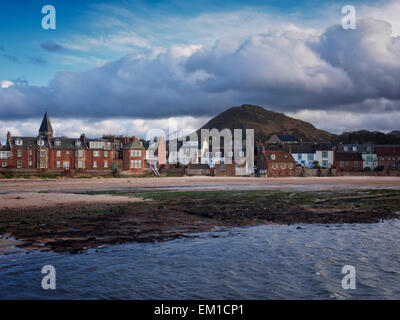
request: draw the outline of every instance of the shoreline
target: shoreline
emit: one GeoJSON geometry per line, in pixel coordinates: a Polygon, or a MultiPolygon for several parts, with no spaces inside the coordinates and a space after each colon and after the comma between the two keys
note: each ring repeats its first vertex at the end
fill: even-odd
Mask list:
{"type": "Polygon", "coordinates": [[[135,178],[110,178],[88,179],[64,179],[60,180],[54,179],[6,179],[0,179],[0,195],[21,192],[72,192],[119,190],[144,189],[190,190],[222,190],[226,189],[237,190],[255,189],[256,190],[323,190],[350,188],[387,188],[400,189],[400,177],[367,177],[363,176],[349,177],[307,177],[273,178],[231,177],[188,176],[188,177],[135,178]]]}
{"type": "Polygon", "coordinates": [[[196,233],[212,230],[217,227],[222,228],[251,226],[263,224],[276,224],[287,225],[300,223],[311,224],[373,223],[400,218],[400,190],[384,189],[344,189],[346,190],[292,191],[268,190],[189,191],[165,190],[117,191],[113,190],[75,194],[61,193],[27,193],[23,196],[31,195],[31,199],[12,199],[17,206],[6,208],[0,208],[0,234],[10,234],[20,242],[17,247],[30,251],[35,250],[78,253],[86,249],[130,242],[157,242],[192,236],[196,233]],[[35,200],[39,202],[34,206],[21,206],[22,200],[31,205],[35,200]],[[60,198],[65,202],[60,205],[60,198]],[[86,199],[79,202],[75,199],[86,199]],[[42,201],[47,198],[49,202],[42,201]]]}

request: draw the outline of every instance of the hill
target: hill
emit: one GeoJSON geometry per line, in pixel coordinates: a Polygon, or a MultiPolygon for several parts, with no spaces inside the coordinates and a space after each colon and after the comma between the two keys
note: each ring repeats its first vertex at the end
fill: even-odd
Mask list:
{"type": "Polygon", "coordinates": [[[390,144],[400,144],[400,131],[393,131],[387,134],[377,131],[360,130],[360,131],[349,132],[345,132],[335,137],[334,142],[338,143],[351,144],[365,143],[378,144],[383,144],[381,145],[390,144]]]}
{"type": "Polygon", "coordinates": [[[263,107],[254,105],[244,105],[233,107],[221,113],[206,123],[201,129],[211,129],[215,128],[221,130],[225,128],[234,129],[255,129],[255,140],[264,141],[274,134],[290,134],[306,141],[326,141],[335,139],[335,135],[325,131],[317,129],[311,124],[307,122],[289,117],[284,114],[264,109],[263,107]]]}

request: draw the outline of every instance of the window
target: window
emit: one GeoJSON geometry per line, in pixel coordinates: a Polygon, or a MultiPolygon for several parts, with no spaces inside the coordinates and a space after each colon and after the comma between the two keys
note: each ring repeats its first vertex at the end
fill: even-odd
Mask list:
{"type": "Polygon", "coordinates": [[[4,161],[2,163],[2,167],[4,168],[8,166],[8,163],[4,161]]]}
{"type": "Polygon", "coordinates": [[[271,154],[271,159],[274,160],[275,160],[276,156],[275,158],[275,154],[271,154]]]}
{"type": "Polygon", "coordinates": [[[45,160],[41,160],[40,163],[40,168],[46,168],[46,164],[45,160]]]}
{"type": "Polygon", "coordinates": [[[3,159],[9,159],[11,154],[10,151],[1,151],[0,154],[0,158],[3,159]]]}
{"type": "Polygon", "coordinates": [[[57,139],[55,142],[56,147],[57,146],[60,146],[61,145],[61,141],[57,139]]]}
{"type": "Polygon", "coordinates": [[[344,161],[340,161],[340,167],[343,168],[344,166],[344,161]]]}
{"type": "Polygon", "coordinates": [[[273,165],[273,169],[277,169],[277,164],[275,162],[273,165]]]}
{"type": "Polygon", "coordinates": [[[293,167],[292,163],[289,163],[289,167],[288,165],[289,169],[290,169],[294,168],[293,167]]]}
{"type": "Polygon", "coordinates": [[[18,138],[15,140],[15,144],[18,145],[22,145],[23,142],[22,139],[18,138]]]}
{"type": "Polygon", "coordinates": [[[29,153],[29,155],[32,155],[32,150],[30,148],[29,153]]]}
{"type": "Polygon", "coordinates": [[[70,155],[70,151],[66,151],[66,155],[70,155]]]}
{"type": "Polygon", "coordinates": [[[40,150],[40,157],[46,157],[46,150],[40,150]]]}
{"type": "Polygon", "coordinates": [[[343,149],[344,152],[347,152],[348,151],[348,147],[346,146],[344,146],[343,149]]]}
{"type": "Polygon", "coordinates": [[[32,167],[32,161],[30,159],[29,163],[29,167],[32,167]]]}
{"type": "Polygon", "coordinates": [[[84,150],[78,150],[75,152],[75,156],[80,158],[84,157],[84,150]]]}
{"type": "Polygon", "coordinates": [[[349,166],[349,162],[347,161],[345,161],[345,166],[348,167],[349,166]]]}
{"type": "Polygon", "coordinates": [[[355,146],[353,146],[352,149],[352,151],[356,152],[357,151],[357,147],[355,146]]]}
{"type": "Polygon", "coordinates": [[[328,161],[326,160],[322,160],[322,166],[326,168],[328,167],[328,161]]]}
{"type": "Polygon", "coordinates": [[[75,141],[75,146],[80,147],[81,145],[81,141],[77,140],[79,141],[75,141]]]}
{"type": "Polygon", "coordinates": [[[98,151],[93,151],[93,156],[95,157],[99,157],[100,156],[100,152],[98,151]]]}
{"type": "Polygon", "coordinates": [[[22,168],[22,162],[23,161],[19,160],[17,162],[17,168],[22,168]]]}
{"type": "Polygon", "coordinates": [[[308,154],[308,160],[314,160],[314,155],[312,154],[308,154]]]}
{"type": "Polygon", "coordinates": [[[104,168],[108,168],[108,161],[104,161],[104,168]]]}
{"type": "Polygon", "coordinates": [[[61,157],[61,151],[59,149],[57,152],[57,157],[61,157]]]}
{"type": "Polygon", "coordinates": [[[81,169],[83,168],[83,161],[79,160],[81,161],[78,161],[78,168],[81,169]]]}
{"type": "Polygon", "coordinates": [[[354,161],[354,167],[358,167],[358,161],[354,161]]]}
{"type": "Polygon", "coordinates": [[[97,161],[94,161],[93,164],[93,168],[97,168],[97,161]]]}
{"type": "Polygon", "coordinates": [[[59,161],[58,160],[56,164],[57,168],[60,168],[61,166],[61,162],[59,161]]]}
{"type": "Polygon", "coordinates": [[[104,157],[107,158],[108,156],[108,151],[104,151],[104,157]]]}
{"type": "Polygon", "coordinates": [[[281,168],[284,169],[286,169],[286,164],[282,163],[284,164],[281,164],[281,168]]]}
{"type": "Polygon", "coordinates": [[[43,146],[44,145],[44,141],[42,139],[38,139],[37,142],[37,143],[39,146],[43,146]]]}
{"type": "Polygon", "coordinates": [[[140,160],[131,160],[131,168],[141,168],[142,166],[142,161],[140,160]]]}
{"type": "Polygon", "coordinates": [[[298,158],[297,156],[298,160],[300,160],[302,159],[302,155],[300,154],[298,154],[298,158]]]}
{"type": "Polygon", "coordinates": [[[63,164],[63,168],[66,170],[69,170],[70,165],[69,167],[69,161],[65,161],[63,164]]]}
{"type": "Polygon", "coordinates": [[[22,150],[17,150],[17,157],[22,157],[22,150]]]}
{"type": "Polygon", "coordinates": [[[322,158],[328,158],[328,151],[322,151],[322,158]]]}
{"type": "Polygon", "coordinates": [[[131,150],[131,157],[141,157],[142,155],[142,150],[131,150]]]}

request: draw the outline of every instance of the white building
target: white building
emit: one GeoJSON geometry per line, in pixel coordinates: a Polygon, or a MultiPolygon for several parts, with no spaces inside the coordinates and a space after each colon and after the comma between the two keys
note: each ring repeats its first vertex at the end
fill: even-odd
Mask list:
{"type": "Polygon", "coordinates": [[[327,144],[319,144],[321,145],[317,145],[315,153],[315,160],[319,162],[318,163],[321,168],[330,168],[333,166],[334,160],[334,155],[333,148],[331,145],[327,144]]]}

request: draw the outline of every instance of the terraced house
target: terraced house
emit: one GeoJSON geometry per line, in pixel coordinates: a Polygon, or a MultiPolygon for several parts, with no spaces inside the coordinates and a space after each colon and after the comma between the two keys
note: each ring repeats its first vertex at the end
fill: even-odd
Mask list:
{"type": "Polygon", "coordinates": [[[5,145],[0,147],[0,157],[1,165],[0,172],[10,172],[31,174],[40,173],[60,173],[64,172],[69,174],[80,173],[106,174],[116,172],[123,174],[142,174],[148,171],[152,171],[145,161],[146,151],[141,140],[135,137],[119,137],[109,136],[98,139],[88,139],[84,133],[78,138],[54,137],[51,123],[47,111],[40,126],[37,137],[27,137],[13,136],[9,131],[7,134],[7,140],[5,145]]]}

